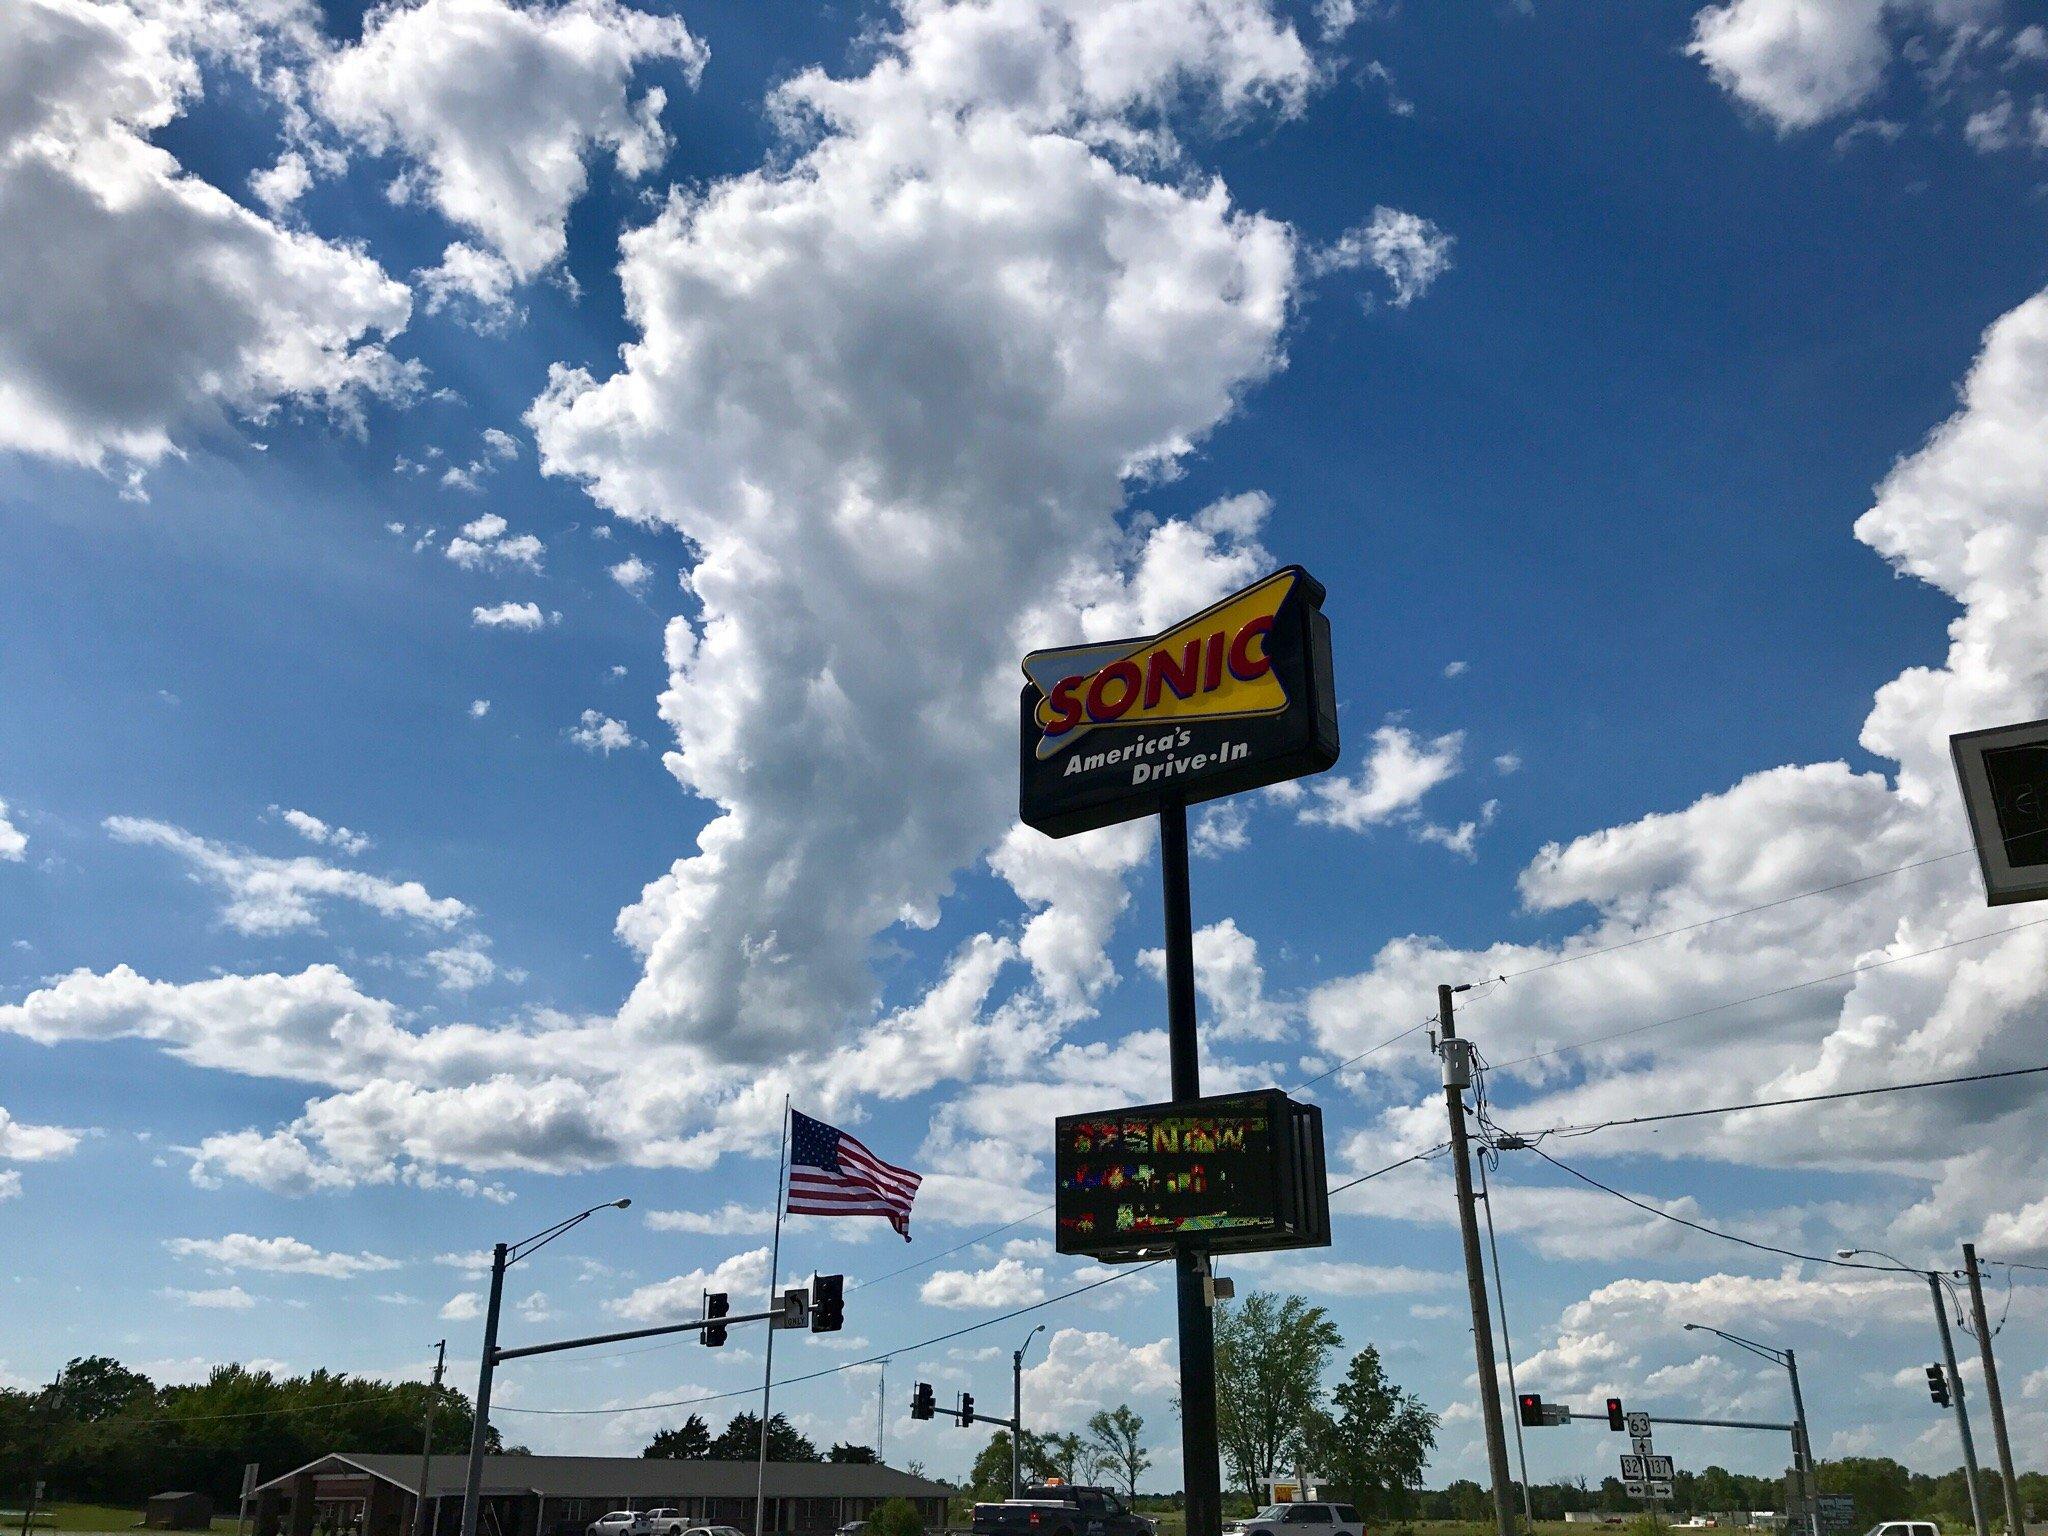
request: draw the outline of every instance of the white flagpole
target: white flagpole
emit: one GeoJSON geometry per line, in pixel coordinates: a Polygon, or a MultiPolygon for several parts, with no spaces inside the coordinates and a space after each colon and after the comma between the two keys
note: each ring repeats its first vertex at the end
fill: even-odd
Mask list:
{"type": "MultiPolygon", "coordinates": [[[[768,1448],[773,1351],[777,1323],[771,1317],[764,1347],[764,1373],[757,1467],[757,1489],[754,1536],[763,1536],[765,1512],[765,1473],[768,1448]]],[[[776,1311],[779,1282],[779,1245],[785,1197],[790,1119],[790,1097],[785,1094],[785,1103],[775,1205],[774,1234],[771,1249],[771,1279],[766,1310],[776,1311]]]]}

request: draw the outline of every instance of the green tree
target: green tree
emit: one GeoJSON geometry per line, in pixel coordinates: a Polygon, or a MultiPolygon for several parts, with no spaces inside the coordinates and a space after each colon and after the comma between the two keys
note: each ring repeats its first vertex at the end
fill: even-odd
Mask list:
{"type": "Polygon", "coordinates": [[[1043,1480],[1058,1479],[1069,1484],[1087,1483],[1094,1472],[1094,1462],[1090,1445],[1077,1434],[1069,1432],[1035,1436],[1027,1432],[1023,1442],[1027,1460],[1036,1476],[1043,1480]]]}
{"type": "Polygon", "coordinates": [[[1919,1504],[1914,1495],[1913,1480],[1904,1466],[1888,1457],[1850,1457],[1835,1461],[1819,1460],[1815,1466],[1822,1493],[1850,1496],[1855,1502],[1855,1521],[1861,1529],[1882,1521],[1907,1518],[1919,1512],[1919,1504]]]}
{"type": "MultiPolygon", "coordinates": [[[[752,1412],[741,1412],[731,1419],[723,1432],[712,1443],[708,1459],[720,1461],[747,1461],[756,1459],[759,1453],[760,1417],[752,1412]]],[[[768,1422],[768,1460],[782,1462],[818,1462],[822,1459],[813,1443],[794,1428],[782,1413],[775,1413],[768,1422]]]]}
{"type": "Polygon", "coordinates": [[[831,1446],[825,1457],[827,1462],[838,1464],[878,1464],[878,1457],[873,1447],[862,1444],[840,1442],[831,1446]]]}
{"type": "Polygon", "coordinates": [[[1345,1375],[1333,1393],[1333,1414],[1315,1416],[1313,1460],[1373,1518],[1385,1519],[1403,1513],[1411,1491],[1417,1487],[1435,1444],[1439,1420],[1416,1396],[1389,1381],[1377,1348],[1369,1345],[1352,1358],[1345,1375]]]}
{"type": "Polygon", "coordinates": [[[923,1536],[924,1524],[916,1506],[907,1498],[897,1497],[886,1500],[867,1517],[868,1536],[923,1536]]]}
{"type": "Polygon", "coordinates": [[[156,1387],[146,1375],[127,1369],[110,1357],[90,1356],[69,1360],[57,1380],[61,1414],[71,1421],[97,1424],[154,1399],[156,1387]]]}
{"type": "Polygon", "coordinates": [[[693,1413],[679,1426],[658,1432],[643,1450],[643,1456],[650,1458],[700,1460],[710,1459],[712,1439],[707,1423],[701,1416],[693,1413]]]}
{"type": "Polygon", "coordinates": [[[1218,1423],[1222,1454],[1241,1490],[1256,1498],[1264,1482],[1301,1450],[1303,1438],[1321,1404],[1323,1378],[1332,1352],[1342,1345],[1341,1335],[1325,1310],[1296,1295],[1281,1297],[1255,1291],[1236,1303],[1218,1308],[1215,1331],[1218,1423]]]}
{"type": "Polygon", "coordinates": [[[1088,1419],[1087,1427],[1098,1466],[1113,1473],[1125,1488],[1127,1499],[1135,1499],[1138,1478],[1150,1467],[1152,1459],[1142,1444],[1144,1419],[1127,1405],[1119,1405],[1115,1410],[1098,1410],[1088,1419]]]}
{"type": "MultiPolygon", "coordinates": [[[[973,1498],[983,1501],[1001,1500],[1009,1495],[1011,1472],[1011,1438],[1007,1431],[994,1432],[986,1446],[975,1458],[967,1480],[973,1498]]],[[[1025,1444],[1029,1444],[1031,1437],[1027,1434],[1025,1444]]]]}

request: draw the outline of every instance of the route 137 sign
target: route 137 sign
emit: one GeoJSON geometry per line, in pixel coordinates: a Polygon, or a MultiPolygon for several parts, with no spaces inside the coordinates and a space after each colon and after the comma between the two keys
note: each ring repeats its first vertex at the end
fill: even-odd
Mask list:
{"type": "Polygon", "coordinates": [[[1301,567],[1290,565],[1155,635],[1035,651],[1025,657],[1020,710],[1021,820],[1050,836],[1061,837],[1160,811],[1166,804],[1191,804],[1326,770],[1338,758],[1338,733],[1323,587],[1301,567]]]}

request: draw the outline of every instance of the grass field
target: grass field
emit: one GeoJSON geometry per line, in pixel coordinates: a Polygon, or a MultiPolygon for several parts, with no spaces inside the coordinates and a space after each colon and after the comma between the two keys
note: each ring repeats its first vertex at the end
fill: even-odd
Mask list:
{"type": "MultiPolygon", "coordinates": [[[[37,1506],[33,1528],[34,1532],[129,1532],[139,1527],[143,1511],[137,1508],[64,1503],[37,1506]]],[[[0,1536],[18,1536],[23,1513],[17,1502],[11,1509],[0,1510],[0,1536]]],[[[212,1525],[215,1531],[233,1531],[235,1521],[216,1518],[212,1525]]]]}

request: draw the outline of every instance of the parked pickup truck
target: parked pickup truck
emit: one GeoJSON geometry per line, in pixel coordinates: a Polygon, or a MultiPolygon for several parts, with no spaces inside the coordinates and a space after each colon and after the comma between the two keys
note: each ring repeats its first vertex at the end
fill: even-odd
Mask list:
{"type": "Polygon", "coordinates": [[[1104,1488],[1059,1484],[1026,1486],[1021,1498],[995,1503],[976,1503],[972,1513],[972,1536],[1153,1536],[1153,1525],[1147,1518],[1131,1513],[1116,1494],[1104,1488]]]}

